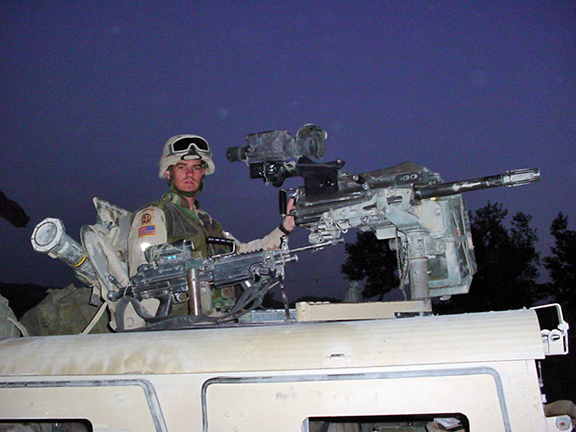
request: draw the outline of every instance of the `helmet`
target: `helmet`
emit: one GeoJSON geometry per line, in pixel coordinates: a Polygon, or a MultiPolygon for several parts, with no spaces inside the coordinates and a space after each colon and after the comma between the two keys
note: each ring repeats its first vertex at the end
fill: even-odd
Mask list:
{"type": "Polygon", "coordinates": [[[172,165],[181,160],[202,160],[206,165],[206,170],[205,175],[209,175],[215,172],[215,166],[212,160],[212,154],[208,142],[203,138],[197,135],[187,134],[174,136],[168,139],[164,146],[162,156],[158,164],[160,168],[159,173],[159,178],[164,178],[166,170],[172,165]]]}

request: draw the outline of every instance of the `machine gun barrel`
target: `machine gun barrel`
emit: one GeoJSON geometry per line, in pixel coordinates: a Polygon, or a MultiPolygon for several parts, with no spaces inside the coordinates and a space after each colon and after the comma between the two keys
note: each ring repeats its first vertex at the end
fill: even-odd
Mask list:
{"type": "Polygon", "coordinates": [[[337,245],[338,244],[344,243],[344,239],[332,239],[334,240],[325,241],[320,243],[312,244],[311,244],[293,249],[290,250],[291,253],[295,253],[308,250],[318,250],[323,248],[327,246],[337,245]]]}
{"type": "Polygon", "coordinates": [[[508,187],[519,186],[530,183],[539,181],[541,176],[538,168],[524,169],[511,170],[501,174],[468,180],[457,181],[432,185],[415,186],[415,198],[419,200],[436,197],[452,195],[475,190],[504,186],[508,187]]]}

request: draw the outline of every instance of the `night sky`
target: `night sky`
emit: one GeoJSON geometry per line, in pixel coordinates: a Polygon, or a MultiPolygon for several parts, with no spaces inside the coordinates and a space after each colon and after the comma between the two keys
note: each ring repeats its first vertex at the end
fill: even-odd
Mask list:
{"type": "MultiPolygon", "coordinates": [[[[48,216],[62,219],[69,235],[78,240],[81,225],[95,223],[94,195],[132,211],[161,196],[168,186],[157,177],[157,164],[164,142],[171,136],[189,132],[204,136],[213,146],[217,173],[207,178],[205,191],[199,197],[202,207],[243,242],[265,235],[279,223],[276,188],[249,178],[246,165],[226,161],[226,147],[244,145],[245,134],[283,128],[293,134],[305,123],[316,123],[328,132],[326,161],[343,158],[348,172],[359,173],[385,168],[409,160],[441,174],[444,182],[495,174],[516,168],[540,167],[542,182],[529,186],[473,192],[465,196],[472,211],[489,202],[502,202],[511,214],[521,211],[531,215],[540,238],[539,247],[545,255],[552,244],[547,228],[560,210],[569,216],[570,228],[576,229],[575,183],[576,179],[576,4],[573,0],[495,1],[278,2],[218,1],[4,1],[0,5],[0,189],[23,207],[32,219],[27,228],[17,228],[0,219],[0,281],[62,287],[70,283],[81,284],[66,265],[33,251],[29,239],[35,225],[48,216]]],[[[338,272],[344,255],[342,245],[335,250],[300,254],[300,262],[287,265],[287,292],[292,301],[301,295],[342,297],[347,283],[338,272]]],[[[307,236],[304,230],[290,238],[293,248],[307,243],[307,236]]],[[[287,186],[299,186],[300,179],[291,179],[287,186]]]]}

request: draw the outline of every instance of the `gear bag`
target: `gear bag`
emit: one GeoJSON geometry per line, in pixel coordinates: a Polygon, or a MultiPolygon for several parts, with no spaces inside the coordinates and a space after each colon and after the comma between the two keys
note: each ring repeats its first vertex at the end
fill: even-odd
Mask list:
{"type": "MultiPolygon", "coordinates": [[[[73,284],[64,288],[56,290],[49,289],[48,294],[41,302],[23,315],[21,322],[27,329],[30,336],[65,335],[80,334],[88,324],[99,308],[90,304],[91,291],[88,287],[76,288],[73,284]]],[[[105,314],[98,322],[91,333],[105,333],[110,331],[107,325],[108,319],[105,314]]]]}

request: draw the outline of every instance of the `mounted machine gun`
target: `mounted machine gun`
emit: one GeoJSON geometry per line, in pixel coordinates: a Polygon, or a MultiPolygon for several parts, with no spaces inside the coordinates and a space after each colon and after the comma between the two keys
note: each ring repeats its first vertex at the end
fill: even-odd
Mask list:
{"type": "MultiPolygon", "coordinates": [[[[227,153],[229,162],[243,161],[249,164],[251,178],[260,178],[280,188],[287,177],[301,176],[305,185],[290,192],[295,202],[295,209],[291,211],[298,225],[310,230],[309,241],[313,244],[333,240],[352,228],[375,232],[378,239],[389,239],[399,254],[402,281],[409,275],[412,299],[425,299],[431,296],[443,296],[468,292],[476,268],[469,221],[461,193],[481,189],[503,186],[517,186],[539,181],[539,169],[524,169],[509,171],[503,174],[447,183],[442,182],[440,175],[423,166],[408,162],[393,167],[361,174],[351,174],[342,169],[345,163],[341,160],[327,163],[314,162],[310,157],[320,158],[324,156],[327,133],[317,126],[308,123],[298,131],[295,139],[285,131],[271,131],[247,135],[247,146],[229,148],[227,153]]],[[[287,197],[286,191],[281,191],[280,197],[281,207],[285,208],[287,197]]]]}

